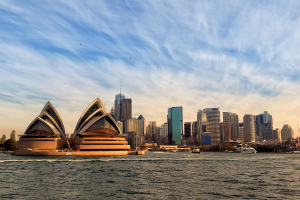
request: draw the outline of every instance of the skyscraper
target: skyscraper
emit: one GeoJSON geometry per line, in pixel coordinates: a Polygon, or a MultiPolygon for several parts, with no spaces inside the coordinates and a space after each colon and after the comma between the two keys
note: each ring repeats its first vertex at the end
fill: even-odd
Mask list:
{"type": "Polygon", "coordinates": [[[280,141],[281,141],[281,129],[277,128],[274,130],[273,131],[273,139],[280,141]]]}
{"type": "Polygon", "coordinates": [[[124,121],[132,118],[132,99],[130,98],[125,98],[125,95],[123,94],[118,94],[115,96],[115,100],[114,117],[115,121],[124,121]]]}
{"type": "Polygon", "coordinates": [[[243,119],[244,133],[244,141],[247,142],[255,142],[255,119],[254,115],[250,114],[246,114],[246,116],[245,114],[243,119]]]}
{"type": "Polygon", "coordinates": [[[124,128],[124,132],[128,134],[130,132],[135,132],[135,143],[137,146],[138,148],[144,141],[144,121],[139,119],[127,119],[129,120],[125,120],[123,124],[124,128]]]}
{"type": "Polygon", "coordinates": [[[206,113],[204,113],[200,108],[197,113],[197,145],[201,145],[202,143],[201,137],[202,133],[206,132],[206,113]]]}
{"type": "Polygon", "coordinates": [[[293,139],[294,137],[294,132],[290,125],[289,124],[285,124],[282,129],[281,132],[281,138],[282,140],[293,139]]]}
{"type": "Polygon", "coordinates": [[[210,133],[211,135],[211,145],[216,145],[220,144],[220,109],[218,108],[207,108],[202,111],[205,113],[206,113],[206,121],[207,119],[206,126],[206,131],[210,133]]]}
{"type": "Polygon", "coordinates": [[[181,145],[181,143],[183,132],[183,122],[182,107],[172,107],[168,109],[168,113],[167,117],[168,123],[168,138],[169,144],[177,145],[181,145]]]}
{"type": "Polygon", "coordinates": [[[231,112],[223,112],[223,122],[226,122],[230,123],[231,121],[231,112]]]}
{"type": "Polygon", "coordinates": [[[272,133],[270,133],[270,129],[273,130],[273,122],[272,115],[269,114],[268,111],[263,111],[265,112],[261,114],[256,116],[255,125],[256,132],[256,136],[258,139],[259,140],[265,140],[272,139],[272,133]]]}
{"type": "Polygon", "coordinates": [[[146,136],[147,140],[149,140],[155,142],[156,140],[156,121],[150,121],[147,127],[147,128],[146,132],[147,130],[146,136]]]}
{"type": "Polygon", "coordinates": [[[232,113],[231,116],[230,124],[231,126],[231,138],[232,140],[236,140],[240,139],[239,134],[239,119],[237,114],[236,113],[232,113]]]}
{"type": "Polygon", "coordinates": [[[184,125],[184,133],[185,139],[187,139],[191,137],[192,135],[192,123],[190,122],[185,122],[184,125]]]}
{"type": "Polygon", "coordinates": [[[220,142],[222,143],[227,142],[225,143],[229,143],[231,139],[231,127],[229,122],[224,122],[220,123],[220,142]]]}

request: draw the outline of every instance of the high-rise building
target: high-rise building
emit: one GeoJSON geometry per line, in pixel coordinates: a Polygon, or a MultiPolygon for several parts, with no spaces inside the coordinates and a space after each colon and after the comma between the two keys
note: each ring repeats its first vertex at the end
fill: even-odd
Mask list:
{"type": "Polygon", "coordinates": [[[205,113],[201,110],[199,109],[197,113],[197,145],[201,145],[202,143],[201,137],[202,133],[206,132],[206,113],[205,113]]]}
{"type": "Polygon", "coordinates": [[[135,143],[137,146],[138,148],[144,141],[144,121],[139,119],[127,119],[129,120],[125,120],[123,124],[124,128],[124,132],[127,133],[131,132],[135,132],[135,143]]]}
{"type": "Polygon", "coordinates": [[[255,116],[251,114],[247,114],[243,116],[245,117],[243,119],[244,133],[244,141],[247,142],[255,142],[255,116]]]}
{"type": "Polygon", "coordinates": [[[183,132],[183,122],[182,107],[172,107],[168,109],[168,113],[167,117],[168,123],[168,138],[169,144],[176,145],[181,145],[183,132]]]}
{"type": "Polygon", "coordinates": [[[220,109],[218,108],[207,108],[202,111],[205,113],[206,113],[206,121],[207,119],[206,126],[206,131],[210,133],[211,135],[211,145],[216,145],[220,144],[220,109]]]}
{"type": "Polygon", "coordinates": [[[239,128],[239,138],[238,136],[237,141],[242,142],[244,141],[244,128],[245,127],[241,126],[239,128]]]}
{"type": "Polygon", "coordinates": [[[294,131],[289,124],[285,124],[281,130],[281,138],[282,140],[293,139],[294,137],[294,131]]]}
{"type": "Polygon", "coordinates": [[[223,122],[226,122],[230,123],[231,121],[231,112],[223,112],[223,122]]]}
{"type": "Polygon", "coordinates": [[[124,121],[132,118],[132,99],[130,98],[125,98],[125,95],[123,94],[118,94],[115,96],[115,100],[114,117],[115,121],[124,121]]]}
{"type": "Polygon", "coordinates": [[[192,135],[192,123],[190,122],[185,122],[184,125],[184,133],[185,139],[187,139],[191,137],[192,135]]]}
{"type": "Polygon", "coordinates": [[[160,127],[156,127],[156,143],[159,145],[161,145],[163,140],[163,128],[161,125],[160,127]]]}
{"type": "Polygon", "coordinates": [[[165,123],[162,125],[163,129],[163,136],[162,143],[164,144],[168,144],[168,123],[165,123]]]}
{"type": "Polygon", "coordinates": [[[265,140],[270,140],[274,139],[273,136],[273,126],[271,121],[266,122],[268,123],[263,124],[262,129],[262,139],[265,140]]]}
{"type": "Polygon", "coordinates": [[[265,112],[261,114],[256,116],[255,123],[256,138],[259,140],[267,140],[272,139],[272,132],[270,135],[270,127],[271,125],[271,130],[273,130],[273,122],[272,115],[270,115],[267,111],[263,111],[265,112]]]}
{"type": "Polygon", "coordinates": [[[142,120],[143,126],[143,135],[145,138],[146,134],[146,130],[147,126],[145,118],[141,115],[138,117],[138,120],[142,120]]]}
{"type": "Polygon", "coordinates": [[[239,134],[239,119],[237,114],[236,113],[232,113],[231,116],[230,124],[231,128],[231,138],[232,140],[236,140],[240,139],[239,134]]]}
{"type": "Polygon", "coordinates": [[[220,123],[220,142],[223,143],[229,143],[231,139],[231,129],[230,122],[224,122],[220,123]]]}
{"type": "Polygon", "coordinates": [[[147,140],[149,140],[153,142],[156,142],[156,121],[150,121],[147,127],[146,132],[147,130],[146,136],[147,140]]]}
{"type": "Polygon", "coordinates": [[[273,131],[273,139],[280,141],[281,141],[281,129],[277,128],[274,130],[273,131]]]}

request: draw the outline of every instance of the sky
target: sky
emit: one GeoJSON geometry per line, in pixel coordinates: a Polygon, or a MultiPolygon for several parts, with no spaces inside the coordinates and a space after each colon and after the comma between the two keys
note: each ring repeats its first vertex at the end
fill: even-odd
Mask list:
{"type": "Polygon", "coordinates": [[[141,114],[149,121],[156,121],[158,125],[166,122],[168,107],[183,106],[183,122],[195,121],[198,109],[219,107],[221,112],[230,112],[237,113],[241,123],[245,114],[257,115],[267,111],[272,115],[274,128],[281,128],[285,124],[290,124],[297,135],[300,112],[300,1],[277,0],[265,1],[256,0],[250,1],[203,1],[188,1],[184,0],[170,1],[151,0],[147,1],[62,1],[32,1],[1,0],[0,5],[0,133],[8,135],[15,129],[17,135],[23,134],[30,122],[38,116],[46,102],[50,100],[61,116],[67,133],[72,133],[81,114],[93,100],[100,97],[108,111],[114,106],[115,95],[120,92],[120,83],[122,78],[122,92],[133,101],[133,117],[137,118],[141,114]]]}

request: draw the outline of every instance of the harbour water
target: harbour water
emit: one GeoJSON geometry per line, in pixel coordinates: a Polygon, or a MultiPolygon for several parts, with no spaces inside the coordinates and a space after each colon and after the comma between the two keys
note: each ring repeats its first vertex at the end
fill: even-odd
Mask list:
{"type": "Polygon", "coordinates": [[[141,157],[136,155],[121,157],[23,157],[0,154],[0,199],[99,199],[215,199],[290,199],[300,199],[300,154],[275,154],[267,153],[253,154],[223,153],[202,153],[198,154],[188,153],[160,153],[150,152],[141,157]]]}

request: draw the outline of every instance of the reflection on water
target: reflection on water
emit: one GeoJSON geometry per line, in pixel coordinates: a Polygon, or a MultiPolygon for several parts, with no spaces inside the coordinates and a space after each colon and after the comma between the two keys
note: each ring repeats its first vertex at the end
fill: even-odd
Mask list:
{"type": "Polygon", "coordinates": [[[203,153],[199,154],[185,153],[150,153],[140,156],[110,157],[22,157],[0,154],[0,186],[1,190],[0,198],[25,199],[101,199],[106,198],[149,199],[212,199],[219,198],[223,199],[230,198],[264,199],[268,198],[287,199],[297,199],[300,194],[299,174],[300,170],[300,154],[257,154],[249,155],[233,153],[203,153]]]}

